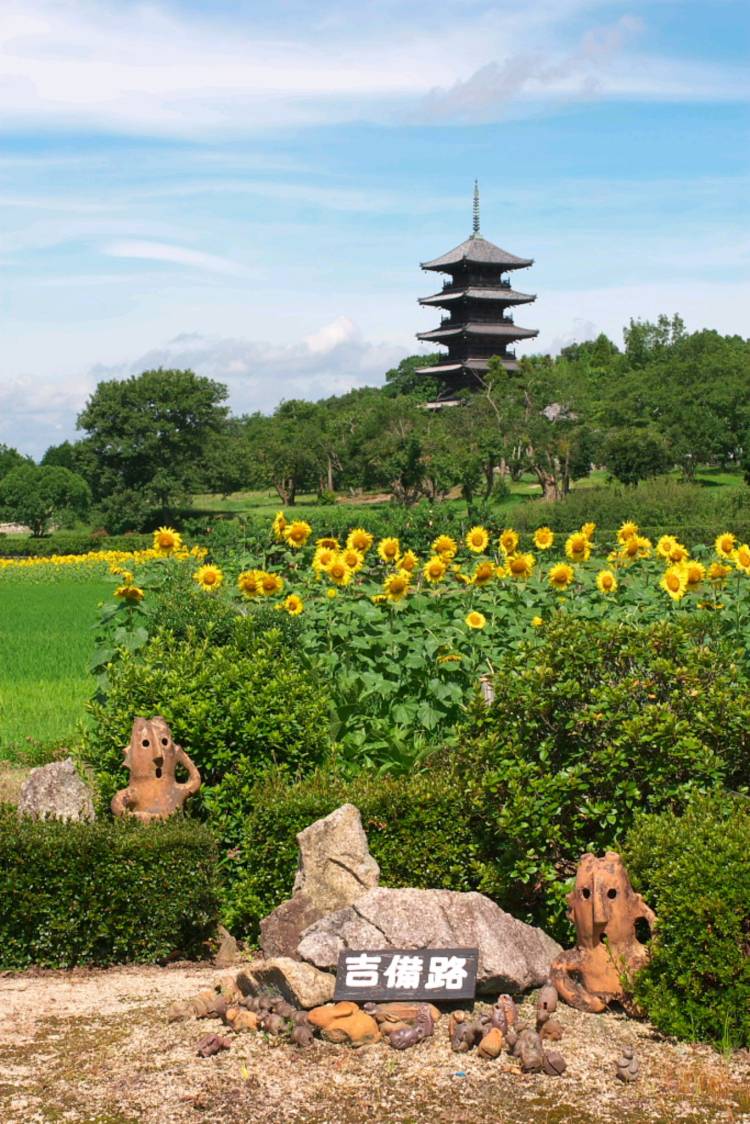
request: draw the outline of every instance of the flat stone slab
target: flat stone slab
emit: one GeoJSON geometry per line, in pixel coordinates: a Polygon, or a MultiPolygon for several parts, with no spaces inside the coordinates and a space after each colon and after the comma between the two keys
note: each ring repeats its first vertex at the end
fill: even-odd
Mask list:
{"type": "Polygon", "coordinates": [[[37,819],[56,819],[68,821],[92,821],[96,817],[90,790],[77,773],[72,757],[32,769],[21,790],[18,805],[18,813],[37,819]]]}

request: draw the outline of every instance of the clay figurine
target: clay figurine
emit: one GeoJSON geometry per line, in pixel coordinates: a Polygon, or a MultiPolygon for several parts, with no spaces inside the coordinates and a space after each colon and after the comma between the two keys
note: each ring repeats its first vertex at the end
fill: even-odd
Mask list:
{"type": "Polygon", "coordinates": [[[586,1012],[602,1012],[611,1001],[626,998],[622,980],[631,978],[649,959],[648,949],[637,940],[634,924],[644,918],[652,930],[657,922],[654,913],[633,890],[619,854],[608,851],[603,859],[587,853],[579,861],[574,889],[568,896],[568,916],[576,926],[577,947],[562,954],[551,965],[550,978],[560,997],[571,1006],[586,1012]]]}
{"type": "Polygon", "coordinates": [[[536,1031],[540,1032],[544,1024],[546,1024],[556,1009],[557,1005],[557,990],[550,984],[546,984],[540,991],[537,999],[536,1008],[536,1031]]]}
{"type": "Polygon", "coordinates": [[[522,1072],[538,1072],[542,1070],[545,1056],[540,1037],[537,1033],[529,1028],[521,1030],[513,1051],[514,1056],[520,1060],[522,1072]]]}
{"type": "Polygon", "coordinates": [[[505,1045],[505,1040],[502,1031],[496,1027],[490,1027],[480,1042],[477,1050],[478,1056],[488,1059],[496,1059],[502,1051],[505,1045]]]}
{"type": "Polygon", "coordinates": [[[198,791],[201,785],[200,774],[188,755],[173,741],[171,731],[163,717],[155,716],[150,719],[136,718],[133,725],[130,743],[124,750],[124,763],[131,773],[128,787],[116,793],[111,803],[112,812],[117,816],[131,815],[144,822],[166,818],[182,807],[187,798],[198,791]],[[179,763],[187,770],[188,780],[184,783],[177,782],[174,771],[179,763]]]}
{"type": "Polygon", "coordinates": [[[565,1060],[562,1055],[557,1051],[552,1050],[544,1052],[543,1059],[543,1072],[550,1076],[561,1076],[567,1067],[565,1060]]]}
{"type": "Polygon", "coordinates": [[[389,1044],[394,1048],[400,1050],[406,1049],[421,1042],[425,1038],[431,1036],[434,1031],[435,1022],[428,1004],[421,1004],[418,1010],[413,1025],[394,1030],[388,1037],[389,1044]]]}
{"type": "Polygon", "coordinates": [[[639,1074],[639,1063],[632,1047],[628,1046],[624,1046],[616,1063],[616,1075],[622,1082],[631,1082],[636,1080],[639,1074]]]}

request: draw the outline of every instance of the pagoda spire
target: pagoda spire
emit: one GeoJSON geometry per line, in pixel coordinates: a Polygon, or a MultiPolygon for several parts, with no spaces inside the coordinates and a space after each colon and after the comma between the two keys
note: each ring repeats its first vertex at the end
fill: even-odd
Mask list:
{"type": "Polygon", "coordinates": [[[478,181],[475,178],[473,204],[473,232],[472,237],[481,237],[480,230],[480,215],[479,192],[478,181]]]}

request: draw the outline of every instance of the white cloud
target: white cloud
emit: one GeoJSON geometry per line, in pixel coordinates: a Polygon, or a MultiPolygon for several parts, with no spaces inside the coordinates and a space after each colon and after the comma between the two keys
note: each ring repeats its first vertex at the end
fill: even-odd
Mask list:
{"type": "Polygon", "coordinates": [[[179,265],[223,275],[251,276],[253,272],[240,264],[219,256],[180,246],[157,242],[124,239],[106,244],[102,251],[109,256],[121,258],[134,258],[179,265]]]}

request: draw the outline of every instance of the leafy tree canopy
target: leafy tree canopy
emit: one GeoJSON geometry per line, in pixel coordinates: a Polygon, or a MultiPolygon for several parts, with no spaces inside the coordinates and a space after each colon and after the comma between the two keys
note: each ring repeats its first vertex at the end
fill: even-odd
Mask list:
{"type": "Polygon", "coordinates": [[[14,468],[0,480],[0,512],[9,519],[31,527],[33,536],[42,536],[54,522],[63,522],[72,517],[82,518],[87,513],[91,499],[90,489],[82,477],[65,468],[54,466],[39,466],[29,463],[14,468]]]}

